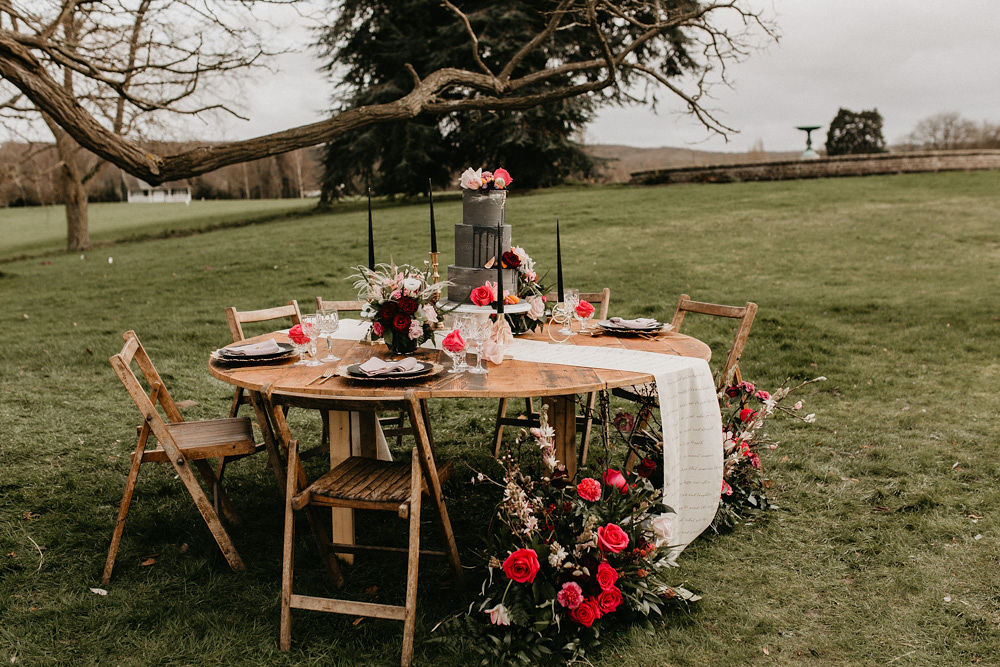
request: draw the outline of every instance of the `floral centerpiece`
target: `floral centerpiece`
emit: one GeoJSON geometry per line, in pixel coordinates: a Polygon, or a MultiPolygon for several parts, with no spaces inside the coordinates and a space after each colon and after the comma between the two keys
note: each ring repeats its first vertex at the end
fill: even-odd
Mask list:
{"type": "Polygon", "coordinates": [[[438,322],[443,311],[438,300],[442,290],[448,282],[431,283],[429,270],[421,270],[411,265],[379,264],[373,270],[362,266],[356,267],[358,273],[352,275],[359,298],[367,303],[360,316],[372,322],[368,335],[371,340],[383,339],[390,351],[396,354],[410,354],[423,342],[433,339],[433,324],[438,322]]]}
{"type": "Polygon", "coordinates": [[[516,295],[519,300],[524,300],[531,306],[526,313],[506,314],[512,330],[516,334],[524,333],[535,330],[544,324],[545,318],[545,296],[546,288],[542,283],[535,269],[535,262],[522,247],[515,246],[501,256],[501,261],[504,268],[513,269],[517,275],[517,288],[516,295]]]}
{"type": "Polygon", "coordinates": [[[498,168],[492,172],[481,169],[473,170],[471,167],[466,169],[461,176],[460,180],[460,184],[463,189],[475,191],[479,191],[484,193],[493,190],[506,190],[513,181],[513,180],[508,172],[502,168],[498,168]]]}
{"type": "Polygon", "coordinates": [[[539,426],[530,432],[541,458],[536,475],[529,475],[509,454],[502,459],[505,471],[502,483],[480,474],[476,477],[504,489],[494,524],[486,532],[492,539],[487,555],[487,573],[479,598],[470,605],[468,617],[454,619],[464,637],[473,637],[472,649],[486,653],[493,662],[538,662],[555,654],[566,660],[578,659],[597,644],[601,628],[645,621],[651,616],[660,616],[669,605],[699,598],[685,589],[671,585],[668,579],[676,566],[668,557],[673,511],[662,503],[662,490],[654,488],[645,474],[606,469],[580,472],[579,481],[570,480],[555,455],[554,436],[543,407],[539,426]]]}

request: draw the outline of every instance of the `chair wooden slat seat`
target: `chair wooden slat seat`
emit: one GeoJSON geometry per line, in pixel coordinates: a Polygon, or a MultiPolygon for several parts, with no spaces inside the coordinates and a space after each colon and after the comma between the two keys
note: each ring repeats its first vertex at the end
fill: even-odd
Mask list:
{"type": "MultiPolygon", "coordinates": [[[[183,422],[166,425],[167,430],[174,439],[177,446],[188,459],[198,459],[239,456],[251,454],[256,451],[253,435],[252,424],[248,418],[224,418],[195,422],[183,422]]],[[[142,454],[142,460],[162,463],[169,462],[168,453],[158,444],[156,448],[145,450],[142,454]]]]}
{"type": "MultiPolygon", "coordinates": [[[[400,503],[408,502],[410,496],[411,466],[409,462],[390,462],[364,457],[353,456],[346,459],[307,487],[292,499],[293,509],[300,509],[308,503],[325,506],[361,509],[396,509],[400,503]]],[[[450,461],[438,466],[438,475],[443,483],[451,476],[452,466],[450,461]]],[[[426,496],[427,490],[425,482],[421,490],[426,496]]]]}

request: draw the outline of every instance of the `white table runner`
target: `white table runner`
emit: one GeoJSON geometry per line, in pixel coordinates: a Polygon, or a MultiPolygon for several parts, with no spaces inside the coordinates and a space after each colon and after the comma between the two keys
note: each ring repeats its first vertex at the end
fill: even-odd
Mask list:
{"type": "MultiPolygon", "coordinates": [[[[663,437],[664,502],[675,510],[673,532],[669,543],[677,546],[675,556],[711,524],[719,505],[722,482],[723,449],[721,416],[712,375],[707,362],[701,359],[626,349],[558,344],[516,338],[506,353],[516,360],[653,374],[657,386],[663,437]]],[[[358,340],[367,332],[370,323],[352,319],[342,319],[335,338],[358,340]]],[[[423,346],[432,347],[429,341],[423,346]]]]}
{"type": "Polygon", "coordinates": [[[723,448],[721,415],[711,372],[706,361],[700,359],[616,348],[551,344],[539,341],[517,339],[507,353],[517,360],[653,374],[657,385],[663,437],[664,502],[675,510],[673,533],[668,543],[676,546],[675,556],[711,524],[719,503],[722,484],[723,448]]]}

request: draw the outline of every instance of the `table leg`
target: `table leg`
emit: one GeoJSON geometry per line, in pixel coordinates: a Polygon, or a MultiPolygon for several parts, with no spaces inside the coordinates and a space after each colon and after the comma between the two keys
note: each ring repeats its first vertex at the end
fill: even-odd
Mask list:
{"type": "Polygon", "coordinates": [[[576,409],[575,396],[559,396],[545,397],[542,402],[548,406],[549,425],[555,429],[555,446],[557,459],[565,465],[570,479],[575,476],[577,467],[576,418],[576,409]]]}
{"type": "MultiPolygon", "coordinates": [[[[327,411],[326,415],[330,447],[330,464],[331,468],[352,455],[352,443],[354,439],[354,430],[357,430],[361,447],[360,456],[376,458],[376,435],[377,425],[375,412],[366,412],[356,413],[340,411],[327,411]],[[352,428],[352,415],[354,423],[352,428]]],[[[332,517],[331,536],[334,543],[355,544],[354,510],[346,508],[332,508],[332,517]]],[[[354,554],[336,554],[343,560],[349,564],[353,563],[354,554]]]]}

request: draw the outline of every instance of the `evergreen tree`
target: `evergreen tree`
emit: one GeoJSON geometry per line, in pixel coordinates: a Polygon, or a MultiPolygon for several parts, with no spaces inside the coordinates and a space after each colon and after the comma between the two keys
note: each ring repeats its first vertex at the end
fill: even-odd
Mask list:
{"type": "MultiPolygon", "coordinates": [[[[428,177],[444,185],[453,173],[466,167],[507,168],[521,188],[553,185],[574,174],[589,175],[595,165],[572,137],[592,119],[597,105],[622,100],[617,91],[567,98],[521,110],[453,113],[445,116],[419,115],[411,120],[371,126],[326,146],[323,192],[325,200],[350,192],[363,192],[368,182],[377,194],[412,194],[425,192],[428,177]]],[[[338,19],[320,35],[319,43],[328,62],[327,69],[338,85],[337,99],[347,100],[334,111],[397,100],[413,86],[408,63],[420,76],[444,66],[478,68],[465,26],[454,13],[437,0],[339,0],[332,5],[338,19]]],[[[485,64],[496,73],[519,48],[543,28],[554,3],[544,0],[512,0],[502,3],[484,3],[472,10],[460,2],[479,38],[479,52],[485,64]]],[[[559,31],[527,58],[513,75],[565,58],[580,58],[588,41],[575,32],[583,27],[570,27],[559,31]]],[[[694,69],[683,48],[686,40],[679,30],[663,43],[651,43],[635,54],[670,77],[694,69]]],[[[529,92],[541,92],[571,82],[567,76],[555,76],[535,84],[529,92]]],[[[698,3],[682,0],[673,4],[687,8],[698,3]]],[[[631,39],[626,31],[621,31],[620,40],[631,39]]],[[[602,58],[597,50],[587,56],[602,58]]]]}
{"type": "Polygon", "coordinates": [[[840,107],[828,130],[826,145],[826,151],[829,156],[852,154],[859,154],[882,153],[886,152],[885,142],[882,131],[883,120],[876,108],[868,111],[854,112],[840,107]]]}

